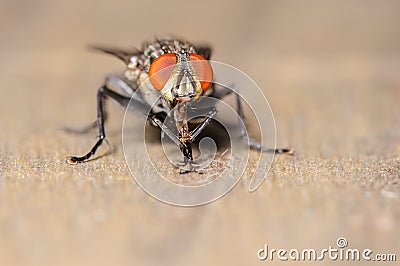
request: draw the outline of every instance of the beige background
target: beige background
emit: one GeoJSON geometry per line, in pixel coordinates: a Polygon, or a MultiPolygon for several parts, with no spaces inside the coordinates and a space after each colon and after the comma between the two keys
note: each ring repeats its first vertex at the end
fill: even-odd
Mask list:
{"type": "Polygon", "coordinates": [[[329,248],[341,235],[348,240],[350,248],[369,248],[378,253],[395,253],[400,261],[399,221],[400,141],[400,30],[400,1],[199,1],[191,3],[183,1],[161,1],[157,4],[149,1],[44,1],[0,0],[0,265],[142,265],[264,265],[257,258],[256,251],[266,243],[272,248],[329,248]],[[95,118],[95,94],[106,72],[123,70],[123,65],[117,60],[85,49],[88,44],[101,44],[127,48],[140,46],[142,41],[172,33],[198,43],[208,43],[214,47],[213,59],[234,65],[251,76],[262,88],[270,103],[276,119],[278,146],[292,146],[298,151],[295,157],[280,156],[276,158],[268,179],[256,193],[249,194],[246,190],[249,180],[246,176],[231,193],[213,204],[196,208],[179,208],[163,204],[146,195],[133,181],[125,164],[120,139],[123,110],[113,103],[110,108],[113,116],[108,126],[109,138],[116,148],[116,153],[89,163],[71,166],[65,164],[66,155],[86,152],[95,140],[96,133],[82,136],[69,135],[61,131],[61,127],[85,125],[95,118]]]}

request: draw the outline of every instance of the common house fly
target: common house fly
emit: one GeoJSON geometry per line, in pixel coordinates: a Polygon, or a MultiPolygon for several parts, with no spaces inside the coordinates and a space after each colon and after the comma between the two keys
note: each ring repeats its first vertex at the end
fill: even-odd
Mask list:
{"type": "MultiPolygon", "coordinates": [[[[159,127],[166,135],[178,145],[183,155],[184,161],[180,173],[192,172],[197,170],[193,163],[192,144],[196,138],[216,115],[218,111],[216,107],[211,107],[208,113],[195,129],[190,130],[186,119],[186,115],[190,108],[189,101],[195,100],[201,96],[206,96],[221,99],[232,93],[236,94],[236,108],[240,118],[244,119],[244,114],[240,96],[228,88],[217,86],[212,82],[213,71],[209,61],[212,52],[210,47],[202,46],[196,46],[186,41],[174,38],[165,38],[145,43],[141,50],[128,51],[124,50],[94,47],[96,49],[121,59],[126,65],[126,69],[123,75],[109,74],[97,93],[97,121],[79,132],[85,132],[97,127],[98,131],[98,140],[86,155],[80,156],[70,156],[66,162],[73,164],[84,162],[93,156],[98,148],[102,145],[106,137],[104,126],[106,115],[104,108],[104,101],[111,98],[126,108],[129,103],[150,111],[146,119],[154,126],[159,127]],[[172,109],[174,109],[174,117],[178,136],[162,124],[172,109]],[[168,75],[153,75],[157,72],[170,66],[174,66],[168,75]],[[150,79],[146,86],[142,86],[149,77],[150,79]]],[[[249,136],[248,146],[252,149],[280,154],[293,154],[292,149],[274,149],[263,146],[257,141],[249,136]]]]}

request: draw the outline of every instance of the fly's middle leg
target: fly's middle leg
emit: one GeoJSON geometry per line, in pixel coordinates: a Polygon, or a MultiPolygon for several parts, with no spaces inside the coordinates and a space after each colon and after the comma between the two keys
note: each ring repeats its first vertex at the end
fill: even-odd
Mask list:
{"type": "Polygon", "coordinates": [[[104,103],[108,96],[109,97],[117,101],[122,105],[127,106],[131,98],[126,97],[115,92],[111,90],[105,85],[98,90],[97,97],[97,117],[98,139],[97,141],[88,153],[82,156],[72,156],[68,158],[67,162],[70,164],[75,164],[86,161],[91,158],[95,154],[97,150],[103,143],[106,137],[105,133],[104,124],[104,103]]]}
{"type": "MultiPolygon", "coordinates": [[[[214,88],[213,94],[209,96],[219,99],[221,99],[233,93],[234,93],[236,100],[236,107],[239,118],[244,122],[242,123],[238,122],[242,125],[240,131],[241,129],[241,135],[243,138],[246,134],[246,130],[243,124],[245,121],[245,117],[242,102],[242,100],[238,93],[232,90],[225,87],[221,87],[217,85],[218,86],[214,88]]],[[[278,148],[276,149],[263,146],[260,142],[253,138],[249,136],[248,137],[248,146],[252,149],[258,150],[264,152],[269,152],[279,154],[287,154],[291,155],[295,154],[293,149],[283,148],[278,148]]]]}
{"type": "MultiPolygon", "coordinates": [[[[98,140],[88,153],[82,156],[72,156],[68,158],[67,162],[71,164],[75,164],[86,161],[93,157],[98,149],[103,143],[106,139],[104,124],[106,117],[106,113],[104,108],[106,100],[110,98],[114,100],[124,107],[128,106],[130,102],[138,109],[136,110],[142,113],[142,115],[147,115],[147,111],[151,109],[135,92],[133,88],[124,80],[120,77],[111,73],[106,79],[105,84],[98,89],[96,102],[97,104],[97,120],[93,126],[97,127],[98,131],[98,140]],[[133,94],[129,97],[123,95],[112,90],[111,88],[114,88],[128,95],[133,94]]],[[[90,126],[82,131],[90,130],[90,126]]]]}

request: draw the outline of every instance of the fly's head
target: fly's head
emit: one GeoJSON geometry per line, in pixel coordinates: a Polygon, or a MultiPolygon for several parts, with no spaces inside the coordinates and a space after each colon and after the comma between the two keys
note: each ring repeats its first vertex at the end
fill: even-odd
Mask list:
{"type": "Polygon", "coordinates": [[[163,98],[165,98],[170,104],[173,107],[180,103],[189,101],[198,97],[211,86],[213,73],[210,63],[205,58],[198,54],[194,53],[189,53],[184,49],[182,49],[175,53],[167,53],[159,56],[150,64],[149,72],[150,80],[155,89],[159,90],[163,98]]]}

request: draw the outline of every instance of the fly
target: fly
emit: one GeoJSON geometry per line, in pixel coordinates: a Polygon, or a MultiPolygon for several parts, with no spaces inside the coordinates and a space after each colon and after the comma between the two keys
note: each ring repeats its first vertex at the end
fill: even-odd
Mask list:
{"type": "MultiPolygon", "coordinates": [[[[216,115],[218,110],[212,106],[206,116],[195,129],[190,130],[186,117],[190,109],[190,101],[195,100],[201,96],[213,97],[217,99],[222,99],[232,93],[236,94],[237,112],[244,121],[244,113],[240,96],[231,90],[217,86],[213,82],[213,71],[209,61],[211,54],[211,48],[204,46],[195,46],[188,42],[179,39],[167,38],[144,44],[141,50],[129,51],[96,47],[96,49],[114,56],[122,60],[126,65],[126,69],[123,75],[109,74],[97,93],[97,121],[79,132],[85,132],[97,127],[98,131],[98,139],[88,153],[82,156],[70,156],[66,162],[73,164],[84,162],[94,156],[97,150],[103,143],[106,138],[104,126],[106,114],[104,108],[105,100],[111,98],[126,108],[130,101],[140,108],[147,109],[150,105],[151,110],[147,117],[153,126],[157,127],[179,146],[184,159],[183,166],[179,173],[196,172],[197,170],[193,163],[192,144],[196,138],[216,115]],[[179,136],[177,136],[163,124],[170,110],[174,110],[174,119],[179,136]],[[170,69],[161,75],[155,74],[164,69],[170,69]],[[150,78],[150,82],[144,82],[150,78]]],[[[279,154],[293,154],[293,149],[274,149],[265,147],[249,136],[248,144],[250,148],[266,152],[271,152],[279,154]]]]}

